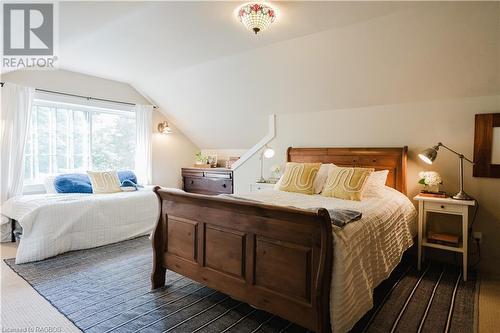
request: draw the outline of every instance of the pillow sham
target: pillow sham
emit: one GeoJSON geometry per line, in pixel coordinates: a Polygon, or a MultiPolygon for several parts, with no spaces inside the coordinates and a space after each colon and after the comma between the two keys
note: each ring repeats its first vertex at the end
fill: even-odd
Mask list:
{"type": "Polygon", "coordinates": [[[120,181],[120,183],[122,183],[126,180],[130,180],[132,182],[137,185],[138,183],[137,178],[134,172],[129,170],[120,170],[122,171],[117,171],[118,176],[120,181]]]}
{"type": "Polygon", "coordinates": [[[54,183],[55,180],[58,175],[54,175],[48,175],[44,180],[44,184],[43,184],[47,194],[53,194],[57,193],[54,183]]]}
{"type": "Polygon", "coordinates": [[[385,184],[386,184],[389,171],[390,170],[383,170],[381,171],[375,171],[371,173],[367,180],[364,191],[363,192],[363,196],[375,196],[379,195],[381,190],[385,188],[385,184]]]}
{"type": "MultiPolygon", "coordinates": [[[[314,194],[320,194],[324,186],[324,184],[328,176],[328,174],[331,169],[331,168],[335,166],[335,164],[331,163],[329,164],[321,164],[320,168],[317,175],[316,176],[313,187],[314,187],[314,194]]],[[[283,176],[281,176],[277,183],[273,186],[275,190],[279,190],[282,183],[283,176]]]]}
{"type": "Polygon", "coordinates": [[[369,168],[345,167],[333,167],[329,174],[322,192],[322,196],[333,197],[348,200],[361,201],[364,187],[368,178],[375,169],[369,168]]]}
{"type": "Polygon", "coordinates": [[[76,173],[74,174],[63,174],[55,177],[53,184],[57,193],[92,193],[92,186],[90,182],[89,177],[85,174],[80,174],[76,173]]]}
{"type": "Polygon", "coordinates": [[[335,164],[331,163],[329,164],[322,164],[314,181],[314,193],[316,194],[320,194],[323,189],[325,183],[332,168],[336,166],[335,164]]]}
{"type": "Polygon", "coordinates": [[[89,176],[92,187],[93,193],[97,194],[112,193],[121,192],[120,185],[120,180],[116,171],[109,171],[99,172],[87,171],[88,176],[89,176]]]}
{"type": "Polygon", "coordinates": [[[281,183],[279,187],[279,190],[288,192],[292,192],[306,194],[314,194],[314,181],[322,163],[302,163],[288,162],[286,165],[284,174],[281,180],[281,183]]]}

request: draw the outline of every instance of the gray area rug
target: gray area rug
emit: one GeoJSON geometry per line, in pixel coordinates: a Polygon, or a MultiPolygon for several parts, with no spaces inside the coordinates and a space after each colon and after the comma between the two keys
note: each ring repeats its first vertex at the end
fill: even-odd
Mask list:
{"type": "MultiPolygon", "coordinates": [[[[71,252],[39,262],[17,265],[10,259],[4,261],[65,316],[84,332],[278,332],[306,332],[306,330],[283,319],[240,302],[171,271],[167,271],[167,287],[150,291],[150,279],[152,251],[150,242],[147,236],[135,239],[98,248],[71,252]]],[[[473,273],[470,281],[463,283],[458,267],[431,264],[418,273],[412,261],[404,260],[395,270],[389,279],[383,282],[375,291],[375,306],[353,327],[353,332],[448,332],[473,333],[474,329],[476,284],[473,273]]]]}

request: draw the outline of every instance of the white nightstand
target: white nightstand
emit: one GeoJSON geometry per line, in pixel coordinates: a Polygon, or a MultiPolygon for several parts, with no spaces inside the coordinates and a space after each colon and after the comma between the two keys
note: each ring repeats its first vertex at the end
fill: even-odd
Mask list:
{"type": "Polygon", "coordinates": [[[252,192],[264,190],[269,190],[274,189],[275,184],[267,183],[253,183],[251,184],[250,185],[250,191],[252,192]]]}
{"type": "Polygon", "coordinates": [[[476,203],[475,200],[457,200],[450,198],[438,198],[426,197],[417,195],[413,199],[419,202],[418,231],[418,269],[420,270],[423,257],[423,247],[428,247],[451,251],[462,253],[463,257],[463,278],[465,282],[467,279],[467,267],[468,239],[469,217],[469,208],[474,207],[476,203]],[[458,247],[449,246],[435,243],[431,243],[427,241],[427,212],[434,212],[444,214],[460,215],[462,219],[462,240],[458,247]]]}

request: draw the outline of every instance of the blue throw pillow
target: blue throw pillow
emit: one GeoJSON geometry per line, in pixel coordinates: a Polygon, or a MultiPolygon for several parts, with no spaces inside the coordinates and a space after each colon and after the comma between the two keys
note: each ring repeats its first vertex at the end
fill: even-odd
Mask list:
{"type": "Polygon", "coordinates": [[[65,174],[57,176],[54,180],[54,187],[58,193],[92,193],[92,187],[88,175],[84,174],[65,174]]]}
{"type": "Polygon", "coordinates": [[[120,181],[120,183],[122,183],[126,180],[129,180],[135,184],[137,184],[137,178],[134,172],[129,170],[123,170],[121,171],[117,171],[118,176],[120,181]]]}

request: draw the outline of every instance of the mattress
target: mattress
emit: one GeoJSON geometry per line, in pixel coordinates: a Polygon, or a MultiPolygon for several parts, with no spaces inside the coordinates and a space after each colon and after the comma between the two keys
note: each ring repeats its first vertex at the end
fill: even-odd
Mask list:
{"type": "Polygon", "coordinates": [[[321,207],[328,209],[349,209],[359,211],[363,214],[361,219],[351,223],[342,228],[333,226],[334,252],[330,304],[332,332],[348,332],[354,325],[373,305],[373,291],[375,287],[387,278],[400,261],[405,250],[413,245],[413,238],[417,233],[416,220],[417,214],[415,208],[409,199],[401,193],[389,187],[384,187],[377,196],[365,198],[361,201],[354,201],[344,200],[318,195],[308,195],[272,190],[260,191],[237,195],[242,199],[253,200],[275,205],[309,209],[321,207]]]}
{"type": "Polygon", "coordinates": [[[159,202],[151,187],[133,192],[123,192],[108,194],[46,194],[17,196],[10,199],[2,205],[2,215],[18,221],[23,230],[16,256],[16,264],[40,260],[69,251],[96,247],[148,234],[151,232],[159,216],[159,202]]]}

